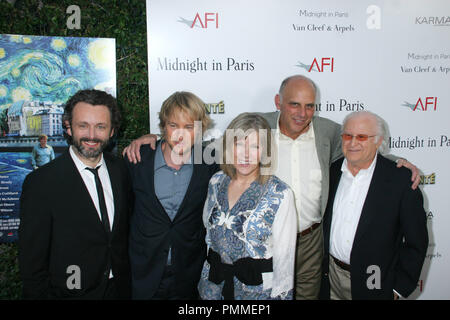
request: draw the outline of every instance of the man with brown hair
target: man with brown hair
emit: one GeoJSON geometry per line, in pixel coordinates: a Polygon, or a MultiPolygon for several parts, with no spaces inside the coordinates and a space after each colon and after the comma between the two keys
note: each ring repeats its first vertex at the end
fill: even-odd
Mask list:
{"type": "Polygon", "coordinates": [[[128,232],[130,186],[126,168],[122,160],[104,151],[110,140],[119,129],[120,121],[120,114],[115,98],[105,92],[97,90],[80,90],[66,102],[63,118],[67,141],[70,146],[60,157],[28,175],[23,183],[20,201],[19,252],[19,265],[23,286],[23,299],[128,299],[130,295],[130,279],[127,246],[128,232]]]}

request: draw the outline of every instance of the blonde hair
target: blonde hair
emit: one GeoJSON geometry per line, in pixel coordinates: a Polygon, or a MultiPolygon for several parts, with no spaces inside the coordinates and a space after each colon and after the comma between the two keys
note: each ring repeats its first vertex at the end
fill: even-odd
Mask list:
{"type": "Polygon", "coordinates": [[[159,127],[162,135],[165,139],[165,126],[169,118],[176,110],[185,112],[195,121],[202,121],[202,134],[207,130],[211,123],[211,120],[207,114],[205,110],[205,103],[201,99],[191,92],[180,91],[174,93],[167,98],[163,103],[161,109],[159,113],[159,120],[160,118],[159,127]]]}
{"type": "Polygon", "coordinates": [[[234,143],[240,135],[235,135],[236,131],[245,132],[244,136],[246,137],[253,132],[258,132],[261,152],[261,157],[259,165],[260,169],[258,178],[257,179],[260,184],[265,184],[269,179],[272,174],[272,169],[274,165],[274,157],[273,155],[275,148],[272,147],[273,140],[270,126],[266,120],[260,115],[253,113],[242,113],[234,119],[232,121],[227,128],[222,139],[223,146],[222,163],[220,166],[224,173],[231,177],[233,179],[236,175],[236,170],[233,163],[228,163],[234,158],[229,155],[234,151],[234,143]],[[232,141],[233,145],[227,145],[227,141],[231,141],[226,137],[228,133],[232,133],[234,138],[232,141]]]}

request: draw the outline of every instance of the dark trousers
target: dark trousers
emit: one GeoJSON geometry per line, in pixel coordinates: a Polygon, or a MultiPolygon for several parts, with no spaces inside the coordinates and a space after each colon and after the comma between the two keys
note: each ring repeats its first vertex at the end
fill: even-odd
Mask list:
{"type": "Polygon", "coordinates": [[[170,265],[165,267],[163,275],[159,286],[155,294],[151,300],[197,300],[199,296],[186,296],[176,293],[176,286],[175,275],[173,266],[170,265]]]}
{"type": "Polygon", "coordinates": [[[108,281],[104,296],[104,300],[115,300],[119,299],[119,297],[114,278],[110,278],[108,281]]]}

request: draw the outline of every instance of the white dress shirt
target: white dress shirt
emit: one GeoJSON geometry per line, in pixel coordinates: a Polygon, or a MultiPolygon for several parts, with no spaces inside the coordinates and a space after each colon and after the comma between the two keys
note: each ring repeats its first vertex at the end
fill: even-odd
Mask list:
{"type": "MultiPolygon", "coordinates": [[[[79,172],[88,191],[96,209],[100,220],[102,219],[101,214],[96,186],[95,181],[95,177],[93,173],[86,169],[87,165],[86,165],[81,161],[73,150],[73,146],[69,147],[69,152],[79,172]]],[[[101,158],[99,162],[95,168],[101,165],[98,171],[99,178],[101,182],[104,194],[107,210],[108,217],[111,230],[113,225],[114,219],[114,201],[111,183],[108,172],[107,167],[102,154],[101,158]]],[[[110,270],[109,278],[113,278],[112,270],[110,270]]]]}
{"type": "Polygon", "coordinates": [[[310,124],[308,131],[302,134],[294,140],[280,132],[279,127],[279,116],[277,122],[277,133],[275,136],[275,140],[278,150],[278,163],[275,175],[290,186],[294,193],[298,224],[298,233],[321,221],[320,203],[322,174],[316,148],[314,131],[312,121],[310,124]]]}
{"type": "Polygon", "coordinates": [[[330,238],[330,255],[345,263],[350,265],[350,256],[356,231],[371,181],[375,167],[377,158],[376,155],[370,166],[366,169],[361,169],[354,177],[347,167],[347,160],[344,158],[341,169],[342,173],[340,181],[337,189],[333,206],[333,211],[330,238]]]}
{"type": "MultiPolygon", "coordinates": [[[[87,165],[86,165],[81,161],[73,150],[73,145],[69,149],[70,154],[79,172],[90,195],[99,216],[101,222],[101,215],[98,196],[95,181],[95,177],[93,173],[86,169],[87,165]]],[[[110,227],[112,229],[113,224],[114,220],[114,201],[111,183],[106,164],[102,154],[101,158],[99,162],[95,168],[101,165],[101,166],[98,170],[99,177],[101,182],[104,193],[105,200],[106,204],[110,227]]]]}

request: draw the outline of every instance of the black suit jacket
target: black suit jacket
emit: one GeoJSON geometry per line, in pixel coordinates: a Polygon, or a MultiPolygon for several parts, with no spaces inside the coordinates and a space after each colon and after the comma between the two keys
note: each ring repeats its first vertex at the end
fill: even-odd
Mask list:
{"type": "Polygon", "coordinates": [[[120,298],[130,298],[130,274],[127,247],[128,241],[130,196],[131,192],[127,171],[122,159],[115,158],[105,153],[104,156],[111,182],[114,199],[115,212],[110,243],[94,204],[80,174],[67,149],[67,151],[50,163],[29,174],[24,181],[20,201],[19,254],[19,264],[23,285],[23,298],[44,299],[48,298],[59,299],[71,298],[78,299],[102,299],[109,278],[108,261],[110,261],[120,298]],[[68,272],[67,268],[72,265],[80,267],[81,289],[68,289],[67,280],[74,272],[68,272]]]}
{"type": "Polygon", "coordinates": [[[205,230],[202,220],[202,214],[210,178],[220,167],[215,164],[194,164],[192,176],[184,198],[173,221],[172,222],[156,196],[154,182],[154,162],[156,151],[151,149],[147,144],[140,148],[141,162],[135,165],[128,162],[134,194],[134,208],[131,219],[130,228],[130,258],[132,278],[132,293],[133,299],[151,299],[158,288],[167,262],[169,247],[171,247],[171,259],[175,274],[176,288],[173,296],[188,298],[198,297],[197,286],[204,261],[206,257],[205,230]]]}
{"type": "MultiPolygon", "coordinates": [[[[417,286],[428,245],[428,237],[426,215],[423,206],[423,199],[421,190],[411,190],[410,170],[403,168],[397,168],[394,162],[378,154],[376,165],[358,224],[350,257],[351,275],[351,287],[352,299],[393,299],[393,288],[404,297],[411,294],[417,286]],[[381,289],[368,289],[367,280],[376,273],[367,267],[372,265],[379,266],[381,275],[381,289]]],[[[341,169],[343,158],[332,164],[330,171],[330,193],[323,226],[324,230],[324,256],[321,298],[329,299],[330,291],[328,274],[329,266],[329,253],[330,231],[333,215],[333,206],[336,193],[342,173],[341,169]]]]}

